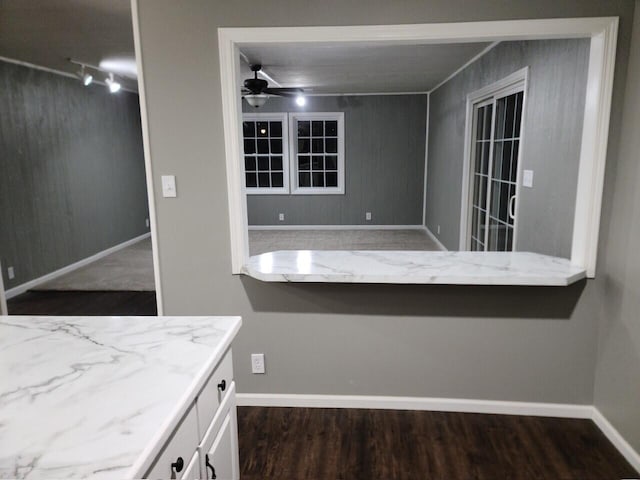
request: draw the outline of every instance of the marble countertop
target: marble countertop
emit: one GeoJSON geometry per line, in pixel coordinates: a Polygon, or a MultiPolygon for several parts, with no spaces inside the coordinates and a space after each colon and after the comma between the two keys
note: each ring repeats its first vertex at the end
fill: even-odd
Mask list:
{"type": "Polygon", "coordinates": [[[243,266],[242,273],[265,282],[327,282],[417,284],[498,285],[529,285],[566,286],[586,277],[585,269],[572,265],[569,260],[528,252],[481,252],[403,251],[337,251],[299,250],[270,252],[250,257],[249,262],[243,266]]]}
{"type": "Polygon", "coordinates": [[[139,474],[146,458],[153,455],[166,439],[231,343],[241,324],[240,317],[56,317],[0,316],[0,478],[66,478],[70,477],[129,478],[139,474]]]}

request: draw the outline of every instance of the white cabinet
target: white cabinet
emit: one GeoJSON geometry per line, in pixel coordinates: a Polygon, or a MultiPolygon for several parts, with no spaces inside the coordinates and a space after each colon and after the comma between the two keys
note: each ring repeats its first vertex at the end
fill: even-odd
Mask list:
{"type": "Polygon", "coordinates": [[[152,464],[145,477],[153,479],[200,479],[239,480],[239,469],[235,383],[233,379],[232,354],[230,349],[213,371],[191,404],[190,408],[164,445],[152,464]]]}

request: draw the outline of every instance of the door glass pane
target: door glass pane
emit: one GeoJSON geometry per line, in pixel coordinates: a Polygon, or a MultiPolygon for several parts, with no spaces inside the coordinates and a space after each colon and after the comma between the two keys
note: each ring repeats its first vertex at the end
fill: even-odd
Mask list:
{"type": "Polygon", "coordinates": [[[489,103],[484,109],[484,122],[483,120],[484,129],[483,140],[490,140],[491,136],[491,121],[493,113],[493,105],[489,103]]]}
{"type": "Polygon", "coordinates": [[[509,178],[510,181],[515,183],[517,182],[518,164],[519,144],[519,140],[513,140],[513,146],[511,160],[511,166],[509,178]]]}
{"type": "Polygon", "coordinates": [[[522,117],[523,97],[524,93],[519,91],[516,95],[516,111],[515,122],[514,137],[520,137],[520,133],[522,117]]]}
{"type": "Polygon", "coordinates": [[[485,111],[486,107],[478,107],[476,115],[476,132],[475,139],[480,140],[484,139],[484,121],[485,111]]]}
{"type": "Polygon", "coordinates": [[[495,128],[494,139],[504,139],[505,121],[505,103],[504,98],[496,100],[496,109],[495,128]]]}
{"type": "Polygon", "coordinates": [[[498,178],[502,180],[510,180],[510,171],[512,155],[512,140],[505,140],[503,143],[501,168],[495,171],[494,178],[498,178]]]}

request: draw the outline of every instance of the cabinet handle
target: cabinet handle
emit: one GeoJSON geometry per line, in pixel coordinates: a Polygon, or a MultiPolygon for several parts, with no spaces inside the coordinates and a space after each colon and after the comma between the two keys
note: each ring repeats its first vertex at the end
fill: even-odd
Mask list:
{"type": "Polygon", "coordinates": [[[211,470],[211,475],[210,479],[212,480],[216,480],[217,478],[215,471],[215,469],[211,463],[209,461],[209,457],[207,453],[205,456],[205,462],[206,468],[211,470]]]}
{"type": "Polygon", "coordinates": [[[176,461],[177,462],[171,463],[172,477],[173,478],[175,478],[175,474],[180,472],[183,470],[184,466],[184,461],[182,457],[178,457],[176,461]]]}
{"type": "Polygon", "coordinates": [[[225,391],[226,387],[226,381],[223,379],[217,386],[217,388],[221,391],[225,391]]]}

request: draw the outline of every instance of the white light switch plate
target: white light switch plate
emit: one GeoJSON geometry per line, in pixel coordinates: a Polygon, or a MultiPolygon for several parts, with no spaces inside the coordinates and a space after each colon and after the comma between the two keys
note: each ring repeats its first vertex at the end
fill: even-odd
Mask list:
{"type": "Polygon", "coordinates": [[[533,186],[533,177],[534,173],[533,170],[524,170],[523,173],[523,178],[522,183],[524,187],[527,187],[532,188],[533,186]]]}
{"type": "Polygon", "coordinates": [[[164,175],[161,177],[162,183],[162,187],[163,197],[168,198],[172,198],[177,197],[176,183],[174,175],[164,175]]]}

